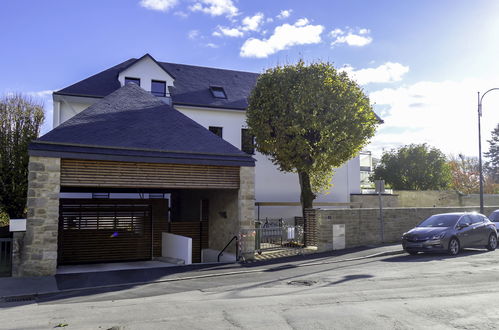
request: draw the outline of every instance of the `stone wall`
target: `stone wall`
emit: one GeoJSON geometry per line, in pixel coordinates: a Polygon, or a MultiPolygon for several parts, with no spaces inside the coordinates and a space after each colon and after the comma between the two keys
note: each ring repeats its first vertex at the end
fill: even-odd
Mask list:
{"type": "MultiPolygon", "coordinates": [[[[383,210],[384,226],[384,240],[381,239],[381,225],[379,217],[379,209],[347,209],[325,210],[316,209],[318,244],[318,251],[328,251],[333,250],[333,224],[345,224],[345,247],[348,248],[375,244],[400,242],[402,234],[433,214],[452,212],[469,212],[478,211],[478,207],[447,207],[437,208],[429,207],[427,208],[388,208],[383,210]]],[[[499,206],[491,206],[485,208],[485,214],[488,214],[494,210],[499,208],[499,206]]]]}
{"type": "MultiPolygon", "coordinates": [[[[255,201],[255,167],[240,167],[240,188],[238,193],[239,229],[254,229],[255,201]]],[[[255,247],[254,236],[250,236],[243,239],[244,244],[242,244],[242,255],[246,260],[250,260],[254,258],[254,249],[255,247]]]]}
{"type": "Polygon", "coordinates": [[[26,232],[23,239],[19,237],[13,258],[13,276],[35,276],[54,275],[56,272],[57,264],[59,203],[60,181],[60,158],[36,157],[31,156],[29,163],[27,213],[26,232]]]}
{"type": "MultiPolygon", "coordinates": [[[[361,203],[361,208],[379,208],[379,196],[376,194],[351,194],[350,202],[354,202],[361,203]]],[[[386,207],[399,207],[399,200],[398,195],[386,194],[381,195],[383,206],[386,207]]]]}

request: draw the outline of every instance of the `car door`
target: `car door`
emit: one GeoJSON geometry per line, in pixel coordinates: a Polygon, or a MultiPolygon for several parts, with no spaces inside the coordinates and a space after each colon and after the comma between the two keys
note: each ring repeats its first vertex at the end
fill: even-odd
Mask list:
{"type": "Polygon", "coordinates": [[[456,230],[457,232],[456,234],[460,242],[461,248],[464,248],[472,246],[472,240],[473,242],[472,234],[473,230],[472,223],[472,219],[468,216],[470,215],[463,215],[459,220],[457,224],[456,230]]]}
{"type": "Polygon", "coordinates": [[[481,215],[477,214],[473,214],[469,216],[472,220],[472,242],[473,246],[483,246],[487,244],[488,238],[488,230],[485,224],[484,219],[481,215]]]}

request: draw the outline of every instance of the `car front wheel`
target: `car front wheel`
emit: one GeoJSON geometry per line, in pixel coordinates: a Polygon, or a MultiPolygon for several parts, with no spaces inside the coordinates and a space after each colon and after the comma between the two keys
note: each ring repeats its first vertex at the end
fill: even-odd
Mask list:
{"type": "Polygon", "coordinates": [[[449,240],[448,253],[449,255],[454,256],[458,254],[460,250],[460,245],[458,240],[456,239],[458,238],[451,238],[450,242],[449,240]]]}
{"type": "Polygon", "coordinates": [[[490,251],[494,251],[496,249],[497,245],[497,237],[494,233],[490,234],[487,246],[485,247],[490,251]]]}

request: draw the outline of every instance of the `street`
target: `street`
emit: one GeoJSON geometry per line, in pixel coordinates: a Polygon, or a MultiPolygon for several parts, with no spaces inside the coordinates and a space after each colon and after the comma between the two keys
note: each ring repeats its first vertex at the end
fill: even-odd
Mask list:
{"type": "Polygon", "coordinates": [[[68,329],[272,329],[402,329],[426,328],[499,329],[499,307],[495,302],[498,291],[499,251],[469,250],[454,258],[443,255],[425,255],[411,256],[403,254],[348,261],[329,258],[312,259],[297,262],[249,267],[247,271],[239,274],[190,279],[137,286],[90,290],[44,296],[35,301],[2,303],[0,307],[0,329],[51,329],[58,326],[68,329]]]}

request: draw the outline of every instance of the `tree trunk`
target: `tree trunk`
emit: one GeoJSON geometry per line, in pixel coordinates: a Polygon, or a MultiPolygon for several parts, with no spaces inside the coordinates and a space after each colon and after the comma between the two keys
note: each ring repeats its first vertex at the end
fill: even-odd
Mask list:
{"type": "Polygon", "coordinates": [[[308,173],[303,171],[298,172],[300,186],[301,188],[300,200],[302,207],[302,214],[304,226],[304,241],[305,247],[307,244],[308,232],[309,228],[305,214],[305,210],[308,209],[313,208],[313,200],[315,199],[316,195],[313,193],[310,181],[310,177],[308,173]]]}

